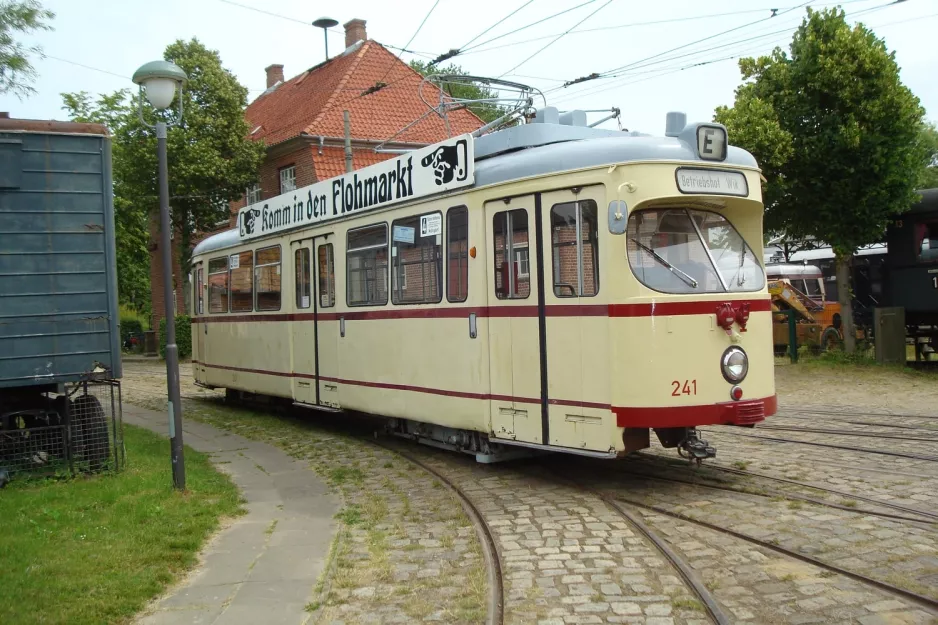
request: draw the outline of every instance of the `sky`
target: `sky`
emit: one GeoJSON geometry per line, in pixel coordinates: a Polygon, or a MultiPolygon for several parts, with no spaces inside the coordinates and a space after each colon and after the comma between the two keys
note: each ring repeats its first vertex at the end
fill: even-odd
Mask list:
{"type": "MultiPolygon", "coordinates": [[[[620,108],[623,128],[662,135],[667,111],[684,111],[690,121],[711,120],[716,106],[731,105],[740,79],[736,57],[764,54],[776,46],[786,47],[805,13],[801,0],[730,0],[637,2],[633,0],[475,0],[471,2],[452,0],[347,0],[338,4],[306,0],[84,0],[43,0],[44,6],[56,13],[52,30],[23,38],[26,43],[42,46],[45,57],[33,61],[40,76],[34,85],[37,93],[21,100],[9,94],[0,96],[0,110],[19,118],[68,119],[61,107],[63,92],[107,93],[133,85],[129,77],[142,63],[161,58],[165,47],[177,39],[197,38],[220,54],[223,63],[248,88],[251,101],[265,88],[265,66],[282,63],[288,79],[325,59],[323,32],[310,24],[324,15],[340,21],[329,35],[329,52],[333,56],[345,48],[342,24],[353,18],[366,19],[368,37],[390,46],[407,47],[403,60],[427,59],[456,47],[467,51],[453,59],[467,73],[525,83],[543,91],[548,104],[564,110],[620,108]],[[565,87],[563,83],[595,72],[616,75],[565,87]]],[[[835,3],[814,0],[809,7],[842,6],[851,21],[860,21],[873,29],[895,53],[903,82],[919,97],[929,119],[938,122],[938,46],[933,45],[938,26],[938,0],[845,0],[835,3]]],[[[590,113],[591,122],[604,114],[590,113]]],[[[615,127],[614,119],[603,126],[615,127]]]]}

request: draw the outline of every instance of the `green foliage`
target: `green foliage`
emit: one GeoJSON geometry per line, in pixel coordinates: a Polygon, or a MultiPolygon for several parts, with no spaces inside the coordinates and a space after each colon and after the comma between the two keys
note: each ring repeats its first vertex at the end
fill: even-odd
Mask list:
{"type": "MultiPolygon", "coordinates": [[[[223,67],[218,53],[195,39],[187,42],[179,40],[167,47],[163,58],[178,64],[189,77],[183,92],[183,120],[176,119],[176,110],[157,112],[145,109],[146,122],[150,125],[159,119],[176,124],[169,129],[167,143],[171,213],[174,231],[179,233],[182,273],[176,280],[187,281],[191,255],[191,240],[197,232],[213,229],[218,222],[229,218],[228,202],[241,198],[245,188],[255,183],[265,151],[264,144],[247,139],[250,129],[243,115],[248,93],[231,72],[223,67]]],[[[129,90],[121,90],[93,101],[86,92],[63,94],[64,107],[74,120],[105,123],[112,131],[115,187],[115,210],[117,215],[119,292],[122,301],[130,302],[139,308],[144,292],[149,302],[149,264],[147,220],[159,207],[157,176],[157,144],[154,132],[139,121],[136,102],[129,90]]]]}
{"type": "MultiPolygon", "coordinates": [[[[177,315],[175,318],[176,342],[178,351],[178,357],[181,361],[192,356],[192,345],[191,320],[189,316],[177,315]]],[[[166,359],[166,318],[160,320],[159,336],[160,340],[159,352],[161,358],[166,359]]]]}
{"type": "Polygon", "coordinates": [[[120,305],[119,317],[121,344],[123,346],[131,336],[135,335],[139,337],[143,332],[146,325],[148,325],[146,317],[126,305],[120,305]]]}
{"type": "Polygon", "coordinates": [[[923,172],[921,181],[918,188],[923,189],[938,188],[938,127],[933,123],[928,123],[923,126],[920,138],[925,147],[929,156],[927,164],[923,172]]]}
{"type": "Polygon", "coordinates": [[[0,537],[3,565],[0,569],[0,622],[12,624],[68,623],[75,625],[130,622],[141,609],[197,563],[197,553],[206,539],[218,528],[220,518],[240,514],[240,493],[227,477],[213,468],[207,456],[186,448],[187,492],[181,494],[171,489],[169,439],[161,435],[124,424],[124,436],[128,465],[122,472],[68,480],[13,480],[0,495],[0,514],[5,528],[0,537]]]}
{"type": "MultiPolygon", "coordinates": [[[[453,86],[447,89],[447,94],[456,98],[484,99],[497,97],[497,93],[484,86],[464,85],[453,86]]],[[[453,64],[442,67],[428,67],[428,62],[420,60],[412,60],[409,66],[422,75],[434,74],[465,75],[466,73],[460,66],[453,64]]],[[[502,107],[493,104],[484,103],[468,106],[467,108],[485,122],[491,122],[505,114],[506,110],[502,107]]]]}
{"type": "Polygon", "coordinates": [[[0,2],[0,94],[12,93],[21,98],[32,94],[36,91],[30,84],[38,76],[29,58],[34,55],[42,55],[42,49],[38,46],[26,46],[14,38],[16,33],[27,34],[40,30],[53,30],[47,23],[56,16],[53,12],[43,9],[41,4],[36,0],[25,0],[17,1],[5,0],[0,2]]]}
{"type": "Polygon", "coordinates": [[[811,10],[793,37],[789,55],[777,48],[770,56],[739,61],[745,83],[737,89],[735,107],[719,109],[715,118],[731,128],[733,142],[751,150],[766,167],[767,227],[795,238],[815,237],[830,244],[839,256],[850,256],[858,247],[879,241],[891,216],[906,209],[914,202],[919,173],[927,162],[926,149],[920,139],[923,127],[923,109],[911,91],[901,83],[894,55],[866,26],[848,24],[840,8],[817,12],[811,10]]]}

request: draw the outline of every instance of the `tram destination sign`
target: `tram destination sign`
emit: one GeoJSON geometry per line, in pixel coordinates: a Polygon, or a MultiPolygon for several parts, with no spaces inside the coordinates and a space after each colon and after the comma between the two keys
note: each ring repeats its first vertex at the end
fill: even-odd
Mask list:
{"type": "Polygon", "coordinates": [[[474,181],[474,162],[473,137],[468,133],[407,153],[395,158],[285,193],[239,209],[238,220],[239,237],[244,240],[353,215],[434,194],[473,185],[474,181]]]}
{"type": "Polygon", "coordinates": [[[745,197],[749,196],[748,184],[745,176],[742,172],[722,170],[683,168],[677,169],[675,174],[678,190],[686,194],[708,194],[727,195],[745,197]]]}

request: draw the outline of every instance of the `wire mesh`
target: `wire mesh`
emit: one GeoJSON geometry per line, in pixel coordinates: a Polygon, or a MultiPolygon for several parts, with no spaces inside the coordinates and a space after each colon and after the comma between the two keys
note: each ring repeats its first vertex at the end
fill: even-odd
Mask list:
{"type": "Polygon", "coordinates": [[[0,479],[7,479],[18,474],[37,474],[42,475],[69,474],[121,469],[125,461],[123,435],[120,382],[115,380],[83,382],[68,386],[65,394],[47,394],[20,400],[17,408],[3,413],[0,431],[0,479]]]}

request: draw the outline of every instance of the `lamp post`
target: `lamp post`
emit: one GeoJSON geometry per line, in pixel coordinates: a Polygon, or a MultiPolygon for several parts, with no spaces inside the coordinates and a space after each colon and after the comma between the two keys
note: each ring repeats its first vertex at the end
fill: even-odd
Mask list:
{"type": "Polygon", "coordinates": [[[168,175],[166,142],[167,136],[167,122],[159,121],[154,125],[147,124],[143,117],[143,95],[156,111],[165,110],[173,104],[174,96],[178,90],[178,114],[176,125],[182,120],[182,88],[187,79],[185,72],[173,63],[161,60],[144,64],[134,74],[131,80],[140,87],[139,110],[141,123],[155,129],[158,145],[158,166],[160,209],[160,243],[164,280],[164,294],[166,325],[166,357],[169,421],[173,482],[175,489],[185,490],[185,472],[183,452],[182,413],[179,384],[178,349],[176,343],[171,237],[171,223],[169,209],[168,175]]]}

